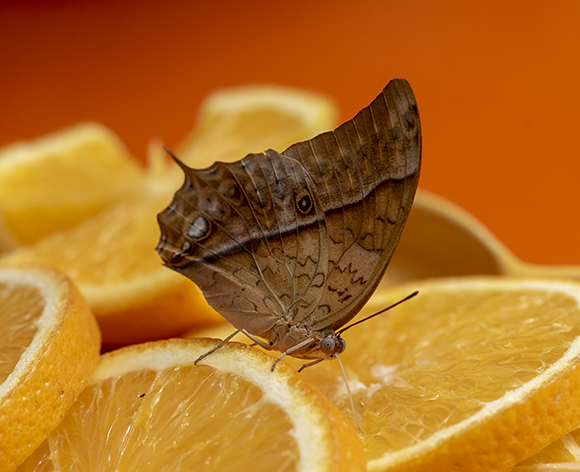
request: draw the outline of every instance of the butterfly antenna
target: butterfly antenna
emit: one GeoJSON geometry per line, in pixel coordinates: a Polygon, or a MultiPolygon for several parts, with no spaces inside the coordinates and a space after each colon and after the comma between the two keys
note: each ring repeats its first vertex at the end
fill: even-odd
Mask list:
{"type": "Polygon", "coordinates": [[[354,421],[358,432],[362,437],[363,433],[357,418],[357,413],[355,409],[354,402],[352,394],[347,377],[346,378],[346,373],[341,360],[338,354],[335,355],[339,363],[344,381],[349,399],[354,421]]]}
{"type": "Polygon", "coordinates": [[[337,331],[336,334],[339,335],[345,331],[353,327],[370,319],[383,313],[416,296],[420,292],[416,291],[388,307],[365,318],[349,325],[337,331]]]}

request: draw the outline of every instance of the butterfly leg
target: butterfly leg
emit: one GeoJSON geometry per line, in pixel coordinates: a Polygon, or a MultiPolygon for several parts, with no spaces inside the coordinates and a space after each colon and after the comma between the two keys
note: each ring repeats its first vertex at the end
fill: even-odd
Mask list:
{"type": "Polygon", "coordinates": [[[231,339],[242,330],[238,329],[228,336],[214,348],[208,351],[197,358],[194,362],[195,365],[197,365],[199,361],[216,351],[222,347],[231,339]]]}
{"type": "Polygon", "coordinates": [[[271,368],[272,373],[273,372],[277,364],[281,359],[287,355],[291,355],[292,353],[297,351],[301,349],[311,343],[314,339],[312,338],[307,338],[307,339],[295,345],[288,349],[277,358],[274,362],[271,368]]]}
{"type": "Polygon", "coordinates": [[[305,364],[301,366],[298,370],[299,373],[306,368],[309,367],[313,366],[323,361],[324,360],[322,357],[311,362],[305,364]]]}
{"type": "Polygon", "coordinates": [[[240,329],[239,332],[241,332],[254,342],[254,343],[259,345],[264,348],[268,349],[272,349],[271,348],[270,344],[256,337],[244,329],[240,329]]]}

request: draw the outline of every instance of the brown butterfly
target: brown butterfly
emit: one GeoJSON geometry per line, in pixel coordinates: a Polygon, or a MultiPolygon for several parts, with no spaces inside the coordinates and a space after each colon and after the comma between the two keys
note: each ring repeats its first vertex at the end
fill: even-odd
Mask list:
{"type": "Polygon", "coordinates": [[[293,145],[281,153],[272,150],[249,155],[233,163],[217,162],[205,169],[191,169],[172,155],[184,171],[185,180],[168,207],[157,216],[162,236],[156,249],[167,266],[193,280],[201,289],[210,305],[238,329],[227,340],[240,331],[264,347],[282,352],[272,367],[285,355],[314,360],[303,367],[334,357],[346,348],[338,330],[356,315],[377,287],[398,242],[412,204],[418,183],[421,157],[421,129],[416,101],[409,83],[401,78],[390,82],[376,99],[353,118],[334,130],[293,145]]]}

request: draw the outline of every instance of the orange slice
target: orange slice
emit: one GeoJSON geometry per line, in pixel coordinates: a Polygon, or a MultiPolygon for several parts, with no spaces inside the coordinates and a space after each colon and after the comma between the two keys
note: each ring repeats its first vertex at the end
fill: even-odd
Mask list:
{"type": "Polygon", "coordinates": [[[271,373],[271,358],[250,347],[233,343],[218,351],[197,367],[192,360],[216,345],[215,341],[174,339],[128,347],[104,355],[91,384],[86,388],[61,424],[22,466],[18,471],[60,470],[75,471],[98,470],[103,472],[120,470],[159,471],[242,471],[363,471],[366,464],[361,442],[344,416],[323,396],[291,368],[281,364],[271,373]]]}
{"type": "Polygon", "coordinates": [[[159,230],[156,219],[157,212],[161,210],[167,201],[167,196],[144,195],[141,199],[120,204],[82,223],[73,229],[56,233],[31,246],[13,251],[4,256],[2,260],[12,263],[38,263],[57,267],[68,274],[86,298],[96,316],[102,331],[104,345],[111,347],[178,335],[195,326],[202,326],[217,321],[218,316],[205,302],[198,288],[189,280],[164,267],[154,249],[158,240],[159,230]]]}
{"type": "Polygon", "coordinates": [[[549,445],[533,456],[521,462],[514,468],[514,472],[545,472],[550,471],[559,472],[580,470],[580,430],[577,429],[566,435],[549,445]]]}
{"type": "Polygon", "coordinates": [[[0,471],[11,471],[24,461],[60,422],[86,384],[99,360],[100,334],[94,318],[85,302],[67,277],[53,269],[41,268],[16,268],[0,267],[0,471]]]}
{"type": "MultiPolygon", "coordinates": [[[[366,322],[344,333],[348,349],[341,355],[355,400],[357,418],[363,430],[365,448],[371,471],[388,470],[509,470],[518,463],[580,425],[580,284],[572,281],[466,277],[462,279],[418,282],[389,291],[379,290],[355,320],[384,308],[416,289],[420,292],[418,296],[391,311],[366,322]]],[[[304,375],[348,416],[353,417],[338,363],[326,362],[304,371],[304,375]]],[[[287,362],[297,367],[304,362],[292,359],[287,362]]],[[[219,328],[223,334],[231,330],[219,328]]]]}
{"type": "Polygon", "coordinates": [[[120,139],[104,126],[93,123],[86,123],[39,138],[35,141],[15,143],[0,150],[0,213],[5,221],[5,225],[15,241],[21,244],[32,244],[47,235],[63,229],[72,228],[81,221],[94,215],[111,205],[133,194],[144,172],[129,154],[120,139]]]}
{"type": "MultiPolygon", "coordinates": [[[[71,180],[73,173],[63,171],[73,164],[89,175],[95,174],[94,181],[109,180],[105,189],[116,188],[114,182],[130,182],[123,189],[132,191],[121,202],[73,228],[51,235],[32,246],[8,253],[3,260],[21,263],[31,262],[52,265],[63,270],[72,278],[88,301],[98,319],[103,335],[103,344],[113,347],[179,335],[191,328],[222,322],[193,283],[161,266],[161,260],[154,250],[160,234],[156,219],[156,214],[169,203],[181,180],[180,169],[162,159],[160,142],[150,149],[149,171],[134,180],[131,172],[118,163],[123,161],[117,143],[100,128],[87,127],[74,130],[39,142],[32,153],[37,157],[13,179],[18,182],[44,165],[56,166],[61,180],[55,180],[63,201],[89,207],[85,197],[94,198],[93,187],[83,180],[74,183],[79,192],[69,192],[62,179],[71,180]],[[95,150],[94,155],[81,160],[75,158],[78,148],[87,152],[88,141],[95,150]]],[[[306,139],[332,126],[336,112],[330,100],[314,94],[280,87],[247,87],[217,92],[209,98],[201,114],[199,126],[183,147],[186,159],[191,164],[200,167],[211,164],[217,159],[240,159],[250,151],[273,147],[283,148],[296,140],[306,139]]],[[[68,214],[59,204],[52,189],[44,189],[43,199],[53,212],[68,214]]],[[[22,214],[18,218],[24,224],[36,225],[37,219],[22,214]]],[[[4,237],[0,217],[0,247],[9,245],[8,238],[4,237]]],[[[12,156],[12,161],[21,166],[21,161],[12,156]]],[[[15,156],[19,153],[17,149],[10,152],[15,156]]]]}
{"type": "Polygon", "coordinates": [[[308,139],[335,126],[337,118],[337,109],[333,102],[323,95],[283,86],[250,85],[216,91],[207,97],[201,106],[197,125],[177,151],[180,158],[190,166],[203,169],[217,161],[229,162],[241,159],[250,152],[261,152],[270,148],[281,152],[294,143],[308,139]]]}

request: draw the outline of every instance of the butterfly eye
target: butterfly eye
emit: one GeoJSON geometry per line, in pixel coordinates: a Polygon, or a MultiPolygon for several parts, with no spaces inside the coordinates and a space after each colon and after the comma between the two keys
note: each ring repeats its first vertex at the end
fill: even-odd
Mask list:
{"type": "Polygon", "coordinates": [[[296,204],[298,209],[302,214],[306,214],[309,213],[312,208],[312,201],[310,197],[310,195],[306,194],[297,200],[296,204]]]}
{"type": "Polygon", "coordinates": [[[337,341],[338,344],[335,350],[336,353],[339,354],[343,352],[346,348],[346,344],[345,340],[339,337],[338,336],[337,341]]]}
{"type": "Polygon", "coordinates": [[[331,335],[326,335],[321,341],[320,346],[320,350],[325,354],[333,354],[335,351],[336,342],[335,341],[331,335]]]}

